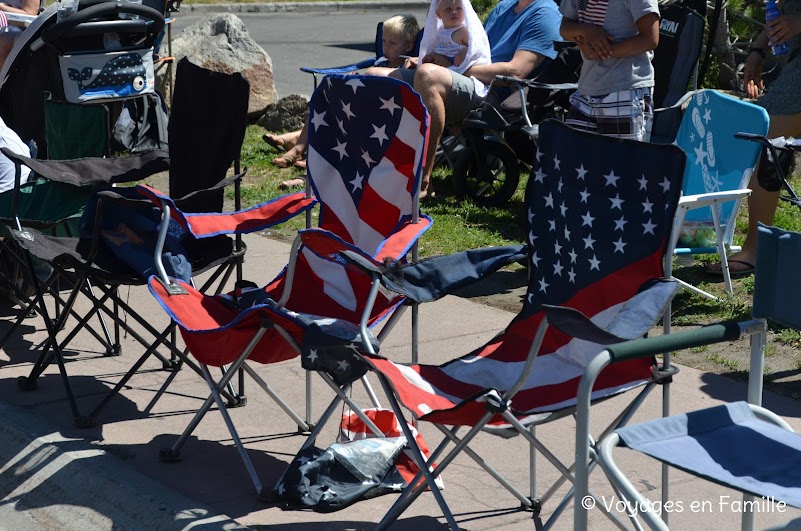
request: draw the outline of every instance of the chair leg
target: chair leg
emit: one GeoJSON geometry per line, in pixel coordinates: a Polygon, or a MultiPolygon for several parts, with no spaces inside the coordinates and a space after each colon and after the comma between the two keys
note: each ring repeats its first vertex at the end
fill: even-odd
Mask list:
{"type": "Polygon", "coordinates": [[[253,378],[256,382],[284,411],[297,425],[300,432],[307,433],[310,431],[310,426],[294,412],[290,406],[264,381],[247,363],[242,363],[242,369],[253,378]]]}

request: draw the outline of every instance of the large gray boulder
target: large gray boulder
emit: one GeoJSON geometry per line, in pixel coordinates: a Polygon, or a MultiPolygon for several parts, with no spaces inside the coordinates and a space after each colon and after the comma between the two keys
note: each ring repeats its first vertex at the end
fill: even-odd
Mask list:
{"type": "MultiPolygon", "coordinates": [[[[270,56],[250,37],[244,22],[232,13],[215,13],[207,16],[185,29],[172,40],[172,53],[177,61],[186,56],[194,64],[217,72],[230,73],[241,72],[250,82],[249,117],[254,120],[263,114],[267,106],[276,102],[277,98],[270,56]]],[[[166,81],[165,94],[169,94],[169,80],[166,81]]]]}

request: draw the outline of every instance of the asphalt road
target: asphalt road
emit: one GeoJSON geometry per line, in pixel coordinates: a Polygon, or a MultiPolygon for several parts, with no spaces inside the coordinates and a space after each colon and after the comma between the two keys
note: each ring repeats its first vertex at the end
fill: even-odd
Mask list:
{"type": "MultiPolygon", "coordinates": [[[[313,90],[313,77],[299,70],[299,66],[320,67],[344,65],[372,56],[376,24],[392,15],[392,11],[376,10],[372,12],[315,13],[279,13],[237,14],[247,26],[251,36],[268,54],[272,60],[277,92],[280,98],[295,93],[309,95],[313,90]]],[[[177,13],[172,36],[177,36],[183,29],[199,20],[203,15],[177,13]]],[[[425,20],[426,10],[412,11],[422,25],[425,20]]]]}

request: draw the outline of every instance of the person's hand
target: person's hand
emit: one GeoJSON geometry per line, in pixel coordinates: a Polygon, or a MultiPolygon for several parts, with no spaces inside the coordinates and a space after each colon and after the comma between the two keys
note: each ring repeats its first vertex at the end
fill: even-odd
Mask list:
{"type": "Polygon", "coordinates": [[[743,74],[744,74],[743,85],[744,90],[749,97],[753,99],[758,97],[760,93],[764,88],[764,83],[761,77],[762,69],[764,60],[760,54],[754,52],[749,54],[745,64],[743,74]]]}
{"type": "Polygon", "coordinates": [[[424,56],[423,55],[422,62],[425,63],[434,63],[434,55],[433,53],[429,53],[424,56]]]}
{"type": "Polygon", "coordinates": [[[798,17],[790,17],[782,15],[768,22],[767,23],[767,31],[769,42],[772,46],[783,44],[795,35],[801,32],[801,19],[798,17]]]}
{"type": "Polygon", "coordinates": [[[583,27],[581,39],[577,39],[577,43],[582,51],[587,50],[585,56],[589,59],[606,59],[611,57],[612,53],[612,38],[604,31],[602,27],[588,24],[583,27]],[[581,48],[582,44],[585,48],[581,48]]]}
{"type": "Polygon", "coordinates": [[[416,57],[410,57],[406,59],[404,63],[403,68],[411,70],[416,68],[418,65],[418,58],[416,57]]]}

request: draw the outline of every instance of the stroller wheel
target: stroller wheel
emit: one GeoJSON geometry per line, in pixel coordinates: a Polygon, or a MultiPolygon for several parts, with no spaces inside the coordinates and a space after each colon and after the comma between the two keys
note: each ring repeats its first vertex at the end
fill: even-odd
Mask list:
{"type": "Polygon", "coordinates": [[[457,160],[453,172],[454,187],[456,194],[460,197],[468,198],[478,205],[485,206],[498,206],[508,202],[514,194],[518,186],[520,173],[520,166],[516,155],[508,148],[501,144],[493,142],[486,142],[481,150],[464,152],[457,160]]]}

